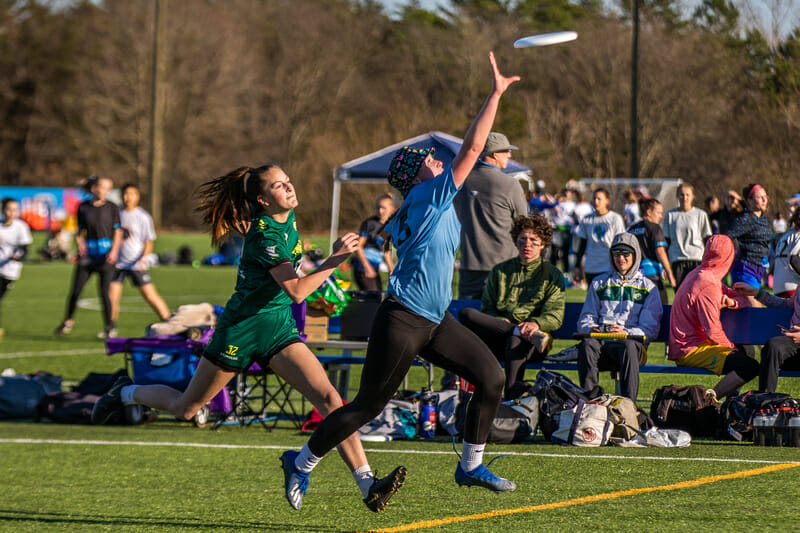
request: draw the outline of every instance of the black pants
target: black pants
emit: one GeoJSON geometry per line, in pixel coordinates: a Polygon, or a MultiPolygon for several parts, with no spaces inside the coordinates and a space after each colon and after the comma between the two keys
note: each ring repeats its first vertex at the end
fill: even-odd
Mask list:
{"type": "Polygon", "coordinates": [[[599,371],[614,370],[619,372],[621,389],[620,394],[636,401],[639,387],[639,368],[645,348],[641,342],[629,339],[625,340],[603,341],[593,338],[588,338],[581,341],[578,347],[578,358],[577,363],[580,385],[584,390],[590,391],[598,387],[599,371]]]}
{"type": "Polygon", "coordinates": [[[475,386],[466,414],[464,440],[474,444],[485,443],[500,402],[503,383],[502,369],[486,346],[477,336],[455,320],[451,314],[446,312],[441,324],[434,323],[413,312],[390,297],[378,308],[372,328],[358,394],[352,402],[332,412],[317,428],[308,442],[309,449],[316,457],[321,457],[380,413],[402,382],[417,354],[438,366],[451,371],[466,379],[475,386]]]}
{"type": "MultiPolygon", "coordinates": [[[[1,302],[3,297],[8,289],[12,287],[14,281],[0,276],[0,300],[1,302]]],[[[2,316],[0,312],[0,317],[2,316]]]]}
{"type": "Polygon", "coordinates": [[[662,304],[663,305],[668,305],[668,298],[665,286],[663,280],[660,276],[645,276],[655,284],[657,289],[658,289],[662,304]]]}
{"type": "Polygon", "coordinates": [[[689,272],[700,265],[701,261],[685,260],[680,260],[670,264],[676,281],[677,286],[675,290],[680,286],[683,280],[689,272]]]}
{"type": "Polygon", "coordinates": [[[489,271],[467,270],[459,270],[459,278],[458,289],[459,299],[471,299],[480,300],[487,282],[489,271]]]}
{"type": "Polygon", "coordinates": [[[556,264],[561,263],[562,271],[566,273],[570,271],[569,266],[569,254],[572,237],[570,230],[561,230],[555,229],[553,232],[553,239],[551,243],[551,263],[556,264]]]}
{"type": "Polygon", "coordinates": [[[796,344],[793,340],[788,337],[781,335],[768,340],[761,352],[761,361],[759,375],[759,390],[763,392],[776,392],[777,388],[779,369],[791,370],[800,370],[800,344],[796,344]]]}
{"type": "Polygon", "coordinates": [[[524,380],[525,367],[528,360],[542,361],[546,354],[538,351],[527,341],[512,334],[516,325],[472,308],[463,308],[459,314],[459,319],[462,324],[475,333],[490,349],[498,361],[505,363],[505,394],[507,397],[512,385],[516,382],[524,380]]]}
{"type": "Polygon", "coordinates": [[[104,262],[97,261],[89,262],[79,260],[74,272],[71,293],[68,303],[66,319],[72,319],[74,315],[79,297],[85,285],[88,281],[91,275],[95,273],[99,275],[99,291],[103,305],[103,314],[105,327],[109,327],[111,323],[111,304],[109,296],[109,286],[115,271],[114,265],[104,262]]]}
{"type": "Polygon", "coordinates": [[[382,284],[382,279],[378,270],[378,276],[374,278],[368,278],[363,270],[359,270],[353,269],[354,279],[357,285],[360,290],[379,291],[383,291],[382,284]]]}

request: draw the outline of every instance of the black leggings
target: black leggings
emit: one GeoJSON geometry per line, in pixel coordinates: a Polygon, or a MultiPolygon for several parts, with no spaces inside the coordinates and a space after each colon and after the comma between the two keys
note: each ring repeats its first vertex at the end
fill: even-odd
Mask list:
{"type": "Polygon", "coordinates": [[[513,384],[518,381],[523,381],[526,363],[531,360],[536,361],[542,361],[546,354],[535,349],[531,343],[518,336],[513,335],[513,331],[516,325],[472,308],[463,308],[458,315],[461,323],[480,337],[487,345],[497,359],[505,364],[505,393],[507,397],[513,384]]]}
{"type": "Polygon", "coordinates": [[[741,378],[747,382],[759,375],[759,362],[755,360],[755,353],[752,345],[736,345],[736,349],[727,356],[721,373],[726,375],[731,372],[735,372],[741,378]]]}
{"type": "Polygon", "coordinates": [[[463,377],[476,387],[467,408],[463,439],[474,444],[485,443],[500,402],[503,383],[503,371],[484,343],[473,333],[463,326],[448,312],[440,324],[434,323],[413,312],[395,300],[391,298],[384,301],[378,309],[372,327],[358,394],[352,402],[332,412],[318,427],[308,441],[309,450],[317,457],[321,457],[380,413],[402,382],[417,354],[429,362],[463,377]]]}
{"type": "Polygon", "coordinates": [[[72,319],[76,309],[78,299],[85,285],[93,272],[99,274],[99,290],[103,305],[103,312],[105,326],[108,327],[111,323],[111,305],[109,295],[109,286],[115,271],[114,265],[104,262],[99,262],[85,263],[79,262],[76,266],[73,279],[71,293],[68,303],[66,319],[72,319]]]}
{"type": "MultiPolygon", "coordinates": [[[[4,277],[0,276],[0,301],[1,301],[7,290],[12,286],[13,282],[13,280],[8,279],[4,277]]],[[[1,317],[1,312],[0,315],[1,317]]]]}

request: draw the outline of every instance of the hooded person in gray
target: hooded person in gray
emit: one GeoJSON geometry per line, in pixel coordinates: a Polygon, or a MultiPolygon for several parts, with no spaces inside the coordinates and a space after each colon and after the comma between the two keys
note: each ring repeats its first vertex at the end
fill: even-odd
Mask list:
{"type": "Polygon", "coordinates": [[[620,373],[621,394],[635,401],[638,395],[639,381],[639,365],[646,363],[646,346],[658,336],[663,308],[657,287],[639,269],[642,254],[636,237],[628,233],[620,233],[613,239],[610,254],[612,270],[596,277],[591,283],[578,323],[578,333],[611,333],[630,336],[641,336],[643,341],[628,338],[609,340],[585,338],[578,347],[578,370],[581,387],[590,392],[598,388],[598,378],[600,370],[616,370],[620,373]]]}

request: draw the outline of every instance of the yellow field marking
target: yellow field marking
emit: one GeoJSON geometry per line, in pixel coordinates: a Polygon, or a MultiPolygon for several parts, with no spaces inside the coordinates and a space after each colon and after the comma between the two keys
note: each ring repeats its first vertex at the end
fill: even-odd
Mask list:
{"type": "Polygon", "coordinates": [[[641,494],[653,492],[675,490],[689,488],[725,480],[741,478],[798,467],[800,463],[783,463],[754,469],[737,472],[731,474],[717,475],[655,487],[646,487],[593,495],[558,502],[512,509],[499,510],[465,516],[450,517],[434,520],[416,522],[394,527],[371,530],[372,533],[391,533],[430,528],[459,522],[484,519],[516,514],[548,510],[641,494]]]}

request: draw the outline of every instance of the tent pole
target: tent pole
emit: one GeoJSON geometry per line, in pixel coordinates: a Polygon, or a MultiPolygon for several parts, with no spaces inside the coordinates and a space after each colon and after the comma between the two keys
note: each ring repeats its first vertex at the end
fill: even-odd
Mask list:
{"type": "Polygon", "coordinates": [[[333,251],[333,245],[337,237],[338,231],[339,214],[340,206],[340,195],[341,183],[336,176],[336,171],[334,171],[333,193],[332,202],[329,249],[329,256],[333,251]]]}

